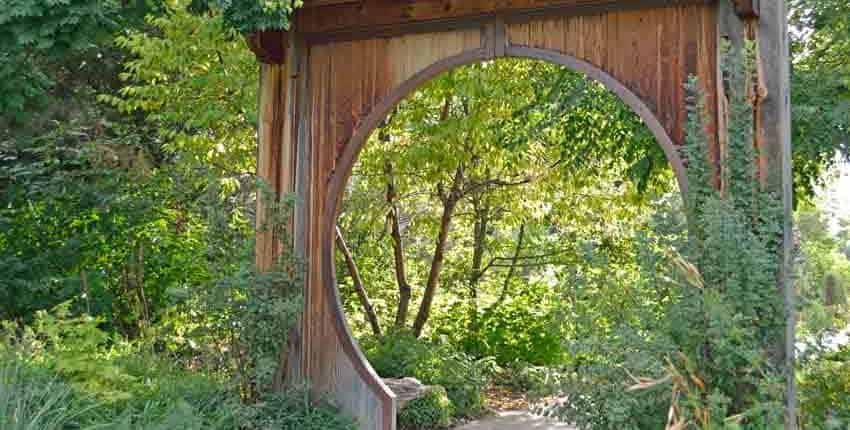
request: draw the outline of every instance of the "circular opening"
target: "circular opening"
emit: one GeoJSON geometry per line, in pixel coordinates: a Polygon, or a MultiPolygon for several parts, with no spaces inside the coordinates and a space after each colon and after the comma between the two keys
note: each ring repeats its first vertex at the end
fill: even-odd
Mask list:
{"type": "MultiPolygon", "coordinates": [[[[641,100],[616,80],[593,66],[570,57],[527,48],[516,48],[508,53],[516,58],[486,61],[475,51],[434,64],[397,88],[365,119],[342,154],[330,183],[327,213],[340,214],[343,224],[363,223],[378,227],[368,234],[354,235],[334,218],[324,231],[339,233],[327,238],[325,247],[327,261],[324,271],[332,283],[327,286],[339,305],[338,326],[345,332],[344,339],[359,371],[381,391],[387,391],[377,374],[401,377],[410,370],[386,369],[386,363],[374,363],[380,372],[375,372],[351,334],[366,339],[403,329],[417,335],[436,333],[428,327],[435,306],[447,306],[447,301],[431,300],[430,310],[422,304],[433,289],[437,298],[446,275],[433,264],[439,257],[447,265],[446,253],[467,240],[452,232],[452,217],[477,211],[475,189],[508,188],[515,194],[501,197],[525,211],[517,219],[530,217],[531,186],[546,180],[567,181],[580,188],[598,185],[614,195],[660,191],[686,188],[683,166],[677,150],[662,126],[641,100]],[[509,86],[497,78],[511,70],[530,79],[520,79],[509,86]],[[413,228],[430,232],[424,240],[406,237],[413,228]],[[384,244],[379,256],[366,254],[363,250],[380,242],[384,244]],[[413,210],[397,207],[406,194],[415,201],[413,210]],[[454,205],[447,229],[443,224],[449,202],[454,205]],[[452,90],[459,87],[468,93],[466,102],[452,90]],[[344,315],[358,314],[355,324],[347,324],[344,315]],[[489,170],[501,170],[493,178],[481,174],[489,170]],[[493,156],[504,155],[505,163],[493,163],[493,156]],[[345,279],[341,296],[335,280],[345,279]],[[409,289],[410,296],[405,307],[401,304],[409,289]],[[397,182],[401,176],[408,176],[404,185],[397,182]],[[554,112],[573,113],[559,118],[554,112]],[[423,185],[427,192],[413,190],[423,185]],[[463,185],[454,186],[459,176],[463,185]]],[[[508,248],[502,256],[490,255],[471,265],[474,272],[484,267],[510,279],[516,277],[517,268],[503,263],[512,259],[508,248]]],[[[562,211],[578,203],[551,187],[538,196],[538,212],[562,211]]],[[[532,227],[522,223],[510,227],[502,226],[500,235],[521,243],[532,227]]],[[[478,318],[504,302],[502,289],[489,294],[476,311],[478,318]]],[[[475,223],[465,222],[469,236],[477,236],[475,223]]]]}

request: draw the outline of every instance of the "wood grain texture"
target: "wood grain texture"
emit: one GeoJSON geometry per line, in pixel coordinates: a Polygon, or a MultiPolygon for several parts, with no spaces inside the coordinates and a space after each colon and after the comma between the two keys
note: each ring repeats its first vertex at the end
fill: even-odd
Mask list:
{"type": "MultiPolygon", "coordinates": [[[[757,101],[757,139],[760,150],[759,167],[765,186],[783,194],[786,206],[785,265],[782,285],[789,311],[789,321],[793,321],[794,292],[787,273],[791,247],[791,183],[786,10],[785,1],[697,0],[309,0],[295,16],[295,32],[280,44],[288,51],[286,64],[262,64],[260,69],[258,173],[278,195],[294,191],[300,201],[292,224],[296,252],[308,262],[304,316],[290,360],[293,380],[308,380],[316,391],[331,393],[344,409],[356,417],[362,430],[395,430],[395,398],[370,367],[352,338],[340,305],[333,264],[334,227],[338,202],[362,146],[374,128],[402,98],[438,74],[464,64],[505,56],[535,58],[567,66],[607,86],[641,117],[663,147],[685,191],[684,162],[679,150],[683,141],[686,118],[684,84],[689,76],[697,76],[706,94],[710,158],[718,167],[723,154],[726,103],[719,70],[719,39],[735,32],[733,40],[758,39],[758,82],[763,91],[757,101]]],[[[267,269],[283,250],[281,240],[261,231],[257,239],[257,265],[267,269]]],[[[789,377],[789,428],[793,428],[795,388],[789,377]]],[[[270,57],[264,48],[258,52],[263,62],[280,62],[280,56],[270,57]]],[[[277,35],[256,41],[277,49],[277,35]]],[[[793,324],[789,324],[785,343],[793,348],[793,324]]],[[[793,351],[786,350],[787,365],[793,369],[793,351]]],[[[264,220],[259,206],[258,225],[264,220]]]]}
{"type": "MultiPolygon", "coordinates": [[[[640,115],[665,150],[685,190],[683,161],[678,149],[683,141],[686,117],[684,85],[689,75],[698,76],[707,96],[711,159],[719,161],[718,101],[718,7],[715,1],[495,0],[465,1],[457,0],[318,0],[296,16],[298,54],[294,65],[262,65],[258,171],[279,192],[294,189],[303,203],[295,214],[295,245],[309,264],[297,373],[319,392],[332,393],[342,408],[357,418],[363,430],[395,430],[395,398],[370,367],[351,336],[340,305],[333,264],[334,227],[338,202],[360,150],[371,132],[399,100],[435,76],[454,67],[496,57],[511,56],[534,58],[565,65],[604,84],[640,115]],[[314,38],[323,31],[335,32],[334,38],[314,38]],[[293,77],[298,84],[283,83],[293,77]]],[[[259,236],[257,244],[257,262],[267,266],[281,250],[274,237],[259,236]]],[[[769,159],[774,160],[783,154],[772,146],[769,159]]]]}
{"type": "MultiPolygon", "coordinates": [[[[683,143],[686,120],[684,85],[691,74],[698,77],[706,95],[707,115],[711,120],[707,132],[712,142],[716,142],[716,96],[717,56],[716,5],[685,5],[645,10],[611,12],[599,15],[557,18],[508,25],[508,40],[513,45],[549,50],[571,56],[596,66],[615,78],[643,101],[660,121],[671,138],[678,144],[683,143]]],[[[712,160],[718,160],[719,148],[716,144],[711,148],[712,160]]]]}
{"type": "Polygon", "coordinates": [[[480,23],[482,19],[497,17],[508,20],[534,19],[547,16],[592,14],[615,10],[630,10],[654,8],[685,4],[711,4],[712,0],[503,0],[362,0],[357,2],[328,2],[301,10],[296,17],[296,29],[307,37],[360,38],[369,33],[388,35],[418,31],[433,31],[455,29],[459,26],[480,23]]]}
{"type": "MultiPolygon", "coordinates": [[[[294,191],[294,147],[291,132],[293,126],[291,117],[288,115],[290,107],[288,96],[290,83],[287,77],[287,65],[260,63],[260,84],[258,114],[259,112],[258,137],[257,175],[277,197],[294,191]]],[[[275,236],[265,227],[267,210],[261,198],[257,201],[257,213],[256,264],[261,271],[270,269],[276,256],[279,256],[282,250],[281,238],[275,236]]]]}
{"type": "MultiPolygon", "coordinates": [[[[610,87],[645,119],[660,141],[666,141],[671,161],[679,160],[674,145],[682,140],[684,125],[684,92],[680,89],[689,73],[705,77],[706,86],[714,86],[715,46],[712,7],[688,5],[645,10],[632,10],[504,24],[501,20],[461,30],[310,44],[306,70],[307,89],[306,118],[302,120],[310,153],[309,208],[305,246],[309,263],[304,330],[304,373],[317,391],[333,393],[342,407],[358,418],[362,429],[394,429],[395,408],[392,393],[385,387],[363,357],[352,338],[340,306],[333,265],[333,232],[338,201],[360,148],[384,114],[405,95],[440,72],[459,65],[501,55],[537,58],[569,66],[610,87]]],[[[676,166],[678,172],[684,172],[680,160],[676,166]]]]}
{"type": "Polygon", "coordinates": [[[336,213],[329,213],[328,196],[336,196],[339,190],[329,190],[329,179],[334,173],[338,154],[342,152],[360,122],[392,89],[434,62],[481,46],[480,31],[463,31],[450,33],[413,35],[390,39],[372,39],[310,46],[306,70],[308,84],[307,119],[301,124],[309,129],[306,135],[310,152],[307,231],[305,245],[308,267],[304,325],[304,373],[316,391],[333,393],[340,406],[357,417],[362,429],[393,429],[395,425],[394,395],[384,386],[354,343],[342,313],[333,270],[327,270],[333,255],[333,227],[336,213]]]}

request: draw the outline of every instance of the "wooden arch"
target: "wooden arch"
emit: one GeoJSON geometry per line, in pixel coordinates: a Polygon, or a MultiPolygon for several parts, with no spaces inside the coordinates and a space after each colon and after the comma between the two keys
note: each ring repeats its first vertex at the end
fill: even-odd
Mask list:
{"type": "MultiPolygon", "coordinates": [[[[307,260],[304,316],[300,327],[292,333],[286,370],[287,378],[309,381],[315,391],[330,393],[346,411],[356,417],[363,430],[394,430],[396,409],[393,393],[382,383],[363,356],[350,333],[340,305],[333,266],[334,230],[338,201],[359,152],[372,131],[394,105],[421,84],[447,69],[481,60],[510,56],[534,58],[561,64],[602,83],[621,98],[643,119],[667,154],[683,190],[687,188],[681,154],[686,118],[684,84],[689,75],[698,76],[706,97],[711,160],[717,164],[723,155],[726,97],[719,65],[723,37],[738,45],[748,38],[758,39],[760,96],[757,102],[757,139],[761,152],[758,168],[766,185],[785,194],[788,217],[786,262],[790,256],[790,164],[787,47],[784,1],[675,0],[306,0],[295,16],[291,31],[254,34],[248,41],[261,63],[258,173],[280,194],[295,193],[298,203],[292,222],[295,252],[307,260]]],[[[268,232],[257,237],[257,263],[267,268],[285,246],[268,232]]],[[[794,411],[793,378],[789,378],[789,413],[794,411]]],[[[793,308],[791,286],[783,284],[789,310],[793,308]]],[[[785,346],[793,345],[793,329],[790,324],[785,346]]],[[[785,349],[790,363],[793,349],[785,349]]]]}

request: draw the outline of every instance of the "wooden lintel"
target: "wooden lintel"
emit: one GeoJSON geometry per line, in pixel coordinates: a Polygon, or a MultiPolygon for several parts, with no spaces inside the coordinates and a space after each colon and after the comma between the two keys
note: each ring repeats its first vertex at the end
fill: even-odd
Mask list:
{"type": "Polygon", "coordinates": [[[309,42],[325,42],[343,40],[352,40],[375,37],[391,37],[395,35],[439,31],[450,31],[477,25],[485,25],[495,19],[500,19],[508,23],[547,17],[588,15],[604,13],[614,10],[631,10],[689,4],[709,4],[717,0],[514,0],[507,2],[503,0],[362,0],[355,2],[340,0],[328,0],[321,5],[300,9],[296,15],[295,28],[309,42]]]}
{"type": "Polygon", "coordinates": [[[734,0],[736,13],[743,18],[751,19],[759,17],[759,0],[734,0]]]}
{"type": "Polygon", "coordinates": [[[289,43],[288,38],[289,33],[281,30],[270,30],[268,31],[256,32],[246,36],[246,41],[248,46],[260,62],[267,64],[283,64],[286,60],[286,54],[289,43]]]}
{"type": "Polygon", "coordinates": [[[362,0],[304,0],[302,8],[310,8],[326,6],[332,5],[336,5],[350,3],[358,3],[362,0]]]}

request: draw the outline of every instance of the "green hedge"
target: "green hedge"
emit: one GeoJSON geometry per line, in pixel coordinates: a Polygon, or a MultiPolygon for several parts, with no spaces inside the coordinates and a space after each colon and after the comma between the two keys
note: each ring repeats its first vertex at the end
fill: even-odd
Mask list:
{"type": "Polygon", "coordinates": [[[477,360],[472,356],[453,349],[450,345],[431,342],[415,338],[411,333],[402,332],[389,334],[379,339],[372,337],[361,340],[361,345],[367,357],[377,373],[383,378],[392,378],[415,377],[425,384],[444,387],[449,399],[453,403],[455,417],[477,417],[485,412],[483,392],[488,383],[495,365],[492,359],[477,360]]]}
{"type": "Polygon", "coordinates": [[[422,397],[412,400],[402,408],[398,415],[398,425],[401,430],[427,430],[443,428],[447,428],[451,423],[455,408],[447,395],[446,390],[442,387],[436,386],[422,397]]]}

